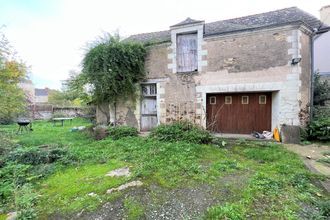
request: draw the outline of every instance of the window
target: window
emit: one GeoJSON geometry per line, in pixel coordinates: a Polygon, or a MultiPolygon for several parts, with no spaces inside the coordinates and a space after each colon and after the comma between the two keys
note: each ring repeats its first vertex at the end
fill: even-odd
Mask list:
{"type": "Polygon", "coordinates": [[[157,92],[156,84],[143,84],[142,87],[142,92],[143,96],[156,96],[157,92]]]}
{"type": "Polygon", "coordinates": [[[225,96],[225,104],[232,104],[232,96],[225,96]]]}
{"type": "Polygon", "coordinates": [[[177,35],[177,46],[176,50],[177,62],[177,72],[182,72],[180,73],[186,72],[190,72],[197,71],[198,69],[197,60],[197,33],[193,34],[191,34],[177,35]]]}
{"type": "Polygon", "coordinates": [[[249,104],[249,96],[242,96],[242,104],[249,104]]]}
{"type": "Polygon", "coordinates": [[[266,95],[260,95],[259,98],[259,104],[266,104],[266,95]]]}
{"type": "Polygon", "coordinates": [[[210,99],[210,103],[211,105],[215,105],[216,103],[216,97],[215,96],[211,96],[210,99]]]}

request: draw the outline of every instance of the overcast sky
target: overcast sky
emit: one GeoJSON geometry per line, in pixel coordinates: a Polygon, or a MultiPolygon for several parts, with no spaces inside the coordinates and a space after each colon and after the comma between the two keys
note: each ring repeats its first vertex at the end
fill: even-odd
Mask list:
{"type": "Polygon", "coordinates": [[[70,70],[79,70],[86,43],[92,41],[98,36],[105,32],[114,32],[118,29],[121,36],[125,36],[138,33],[165,30],[170,26],[183,20],[188,17],[209,22],[270,11],[293,6],[297,6],[319,18],[319,10],[322,6],[330,5],[330,0],[278,0],[274,1],[260,0],[167,0],[160,1],[152,0],[34,0],[0,0],[0,25],[6,26],[3,30],[22,60],[31,66],[31,78],[36,86],[41,88],[46,87],[59,89],[61,85],[60,80],[66,79],[70,70]]]}

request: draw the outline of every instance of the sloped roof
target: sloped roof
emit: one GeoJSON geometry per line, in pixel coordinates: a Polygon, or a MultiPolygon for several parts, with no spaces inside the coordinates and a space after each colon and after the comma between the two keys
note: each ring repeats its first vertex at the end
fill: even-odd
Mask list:
{"type": "Polygon", "coordinates": [[[183,21],[174,25],[170,26],[173,27],[175,27],[185,25],[199,23],[203,22],[205,21],[191,19],[189,16],[188,18],[187,18],[183,21]]]}
{"type": "Polygon", "coordinates": [[[36,87],[35,92],[35,96],[48,96],[48,89],[37,89],[36,87]]]}
{"type": "MultiPolygon", "coordinates": [[[[205,31],[204,36],[218,35],[227,33],[245,31],[247,30],[265,28],[275,26],[279,26],[288,24],[303,23],[308,27],[312,29],[315,28],[320,29],[318,28],[322,25],[321,21],[312,15],[296,7],[292,7],[283,9],[264,13],[247,16],[231,19],[218,21],[205,24],[205,31]]],[[[170,29],[165,31],[155,32],[132,35],[125,40],[139,41],[143,43],[152,42],[163,42],[170,41],[170,29]]],[[[193,21],[198,22],[192,19],[188,20],[186,20],[173,26],[184,25],[186,21],[189,25],[193,21]]]]}

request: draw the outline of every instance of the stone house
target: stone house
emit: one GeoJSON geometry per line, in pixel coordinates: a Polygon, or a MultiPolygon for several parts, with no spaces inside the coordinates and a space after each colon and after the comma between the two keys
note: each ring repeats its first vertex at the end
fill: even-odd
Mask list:
{"type": "Polygon", "coordinates": [[[137,127],[142,131],[146,131],[162,123],[167,123],[178,120],[189,120],[215,132],[225,133],[248,134],[254,131],[272,130],[276,127],[280,128],[283,124],[287,125],[298,126],[304,125],[308,119],[311,96],[312,54],[312,41],[315,31],[322,25],[318,19],[296,7],[238,18],[208,23],[188,18],[180,23],[170,26],[169,30],[133,35],[124,40],[131,41],[136,41],[148,44],[148,54],[146,60],[147,80],[142,83],[139,98],[134,102],[127,101],[117,104],[116,115],[112,106],[104,106],[107,110],[97,110],[97,121],[101,122],[105,120],[104,112],[109,113],[111,122],[116,117],[118,123],[137,127]]]}

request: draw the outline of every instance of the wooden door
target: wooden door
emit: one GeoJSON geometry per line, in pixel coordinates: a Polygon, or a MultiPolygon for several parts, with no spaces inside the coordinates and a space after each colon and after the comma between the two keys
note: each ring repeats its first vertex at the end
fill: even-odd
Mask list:
{"type": "Polygon", "coordinates": [[[215,132],[239,134],[249,134],[255,131],[259,132],[271,130],[271,93],[232,93],[230,94],[209,94],[207,97],[207,128],[215,132]]]}
{"type": "Polygon", "coordinates": [[[148,131],[153,128],[157,126],[158,122],[157,115],[157,96],[156,84],[146,84],[142,85],[142,90],[141,111],[141,131],[148,131]]]}

